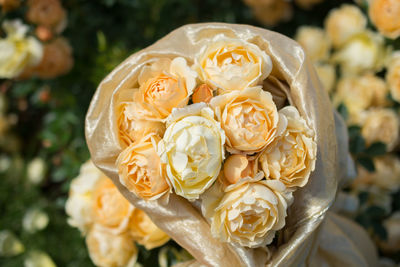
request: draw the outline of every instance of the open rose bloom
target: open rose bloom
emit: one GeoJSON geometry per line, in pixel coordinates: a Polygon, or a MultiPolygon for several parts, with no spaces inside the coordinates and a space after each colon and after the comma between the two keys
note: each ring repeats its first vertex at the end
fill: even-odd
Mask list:
{"type": "Polygon", "coordinates": [[[145,212],[157,226],[193,255],[197,263],[209,266],[333,266],[332,259],[339,259],[343,265],[358,266],[375,265],[375,251],[367,236],[359,227],[328,211],[334,200],[339,182],[351,173],[352,163],[348,156],[346,131],[342,121],[334,114],[327,94],[320,83],[310,61],[298,44],[279,34],[250,26],[213,23],[184,26],[171,33],[153,45],[136,53],[127,59],[103,80],[94,96],[86,118],[86,136],[93,161],[114,183],[124,196],[136,207],[145,212]]]}

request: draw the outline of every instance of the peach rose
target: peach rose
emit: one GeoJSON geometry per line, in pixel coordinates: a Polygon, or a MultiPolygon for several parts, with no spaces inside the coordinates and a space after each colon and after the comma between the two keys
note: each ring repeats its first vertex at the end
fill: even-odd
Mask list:
{"type": "Polygon", "coordinates": [[[103,267],[120,267],[127,266],[132,267],[136,261],[138,255],[138,251],[131,236],[127,233],[118,234],[114,234],[104,230],[104,229],[95,225],[90,231],[86,238],[86,242],[88,249],[90,258],[96,266],[103,267]]]}
{"type": "Polygon", "coordinates": [[[338,8],[331,10],[327,17],[325,21],[325,28],[328,35],[334,47],[337,48],[341,46],[352,36],[365,30],[367,24],[367,20],[363,13],[357,6],[345,4],[338,8]]]}
{"type": "Polygon", "coordinates": [[[371,0],[369,7],[369,15],[374,25],[376,26],[380,33],[389,38],[394,39],[398,38],[400,35],[400,2],[396,0],[371,0]]]}
{"type": "Polygon", "coordinates": [[[218,206],[214,210],[211,226],[212,235],[224,242],[231,242],[243,246],[252,248],[264,246],[271,243],[275,235],[276,231],[281,229],[285,224],[286,211],[292,200],[292,194],[286,190],[284,184],[275,180],[262,180],[263,174],[257,175],[254,179],[248,178],[242,179],[237,183],[227,187],[224,195],[218,206]]]}
{"type": "Polygon", "coordinates": [[[147,200],[152,199],[156,199],[160,197],[170,189],[166,181],[165,172],[161,164],[160,158],[157,153],[157,144],[160,140],[160,137],[154,134],[150,134],[133,143],[123,151],[122,151],[117,160],[120,181],[126,188],[140,197],[147,200]]]}
{"type": "Polygon", "coordinates": [[[177,57],[172,60],[167,58],[163,58],[159,59],[150,65],[143,68],[139,76],[139,91],[134,94],[134,101],[139,105],[138,110],[142,109],[140,115],[144,118],[159,120],[165,119],[171,112],[173,108],[182,107],[186,106],[193,91],[196,85],[197,73],[189,68],[185,59],[181,57],[177,57]]]}
{"type": "Polygon", "coordinates": [[[217,35],[208,46],[204,47],[196,61],[196,67],[200,75],[200,79],[208,84],[214,89],[220,89],[221,92],[227,92],[235,90],[242,90],[250,86],[260,85],[264,79],[268,76],[272,69],[272,63],[270,57],[256,45],[242,40],[225,38],[217,35]]]}
{"type": "Polygon", "coordinates": [[[132,216],[130,225],[129,232],[133,237],[135,241],[144,246],[148,250],[158,247],[163,245],[170,240],[170,237],[164,232],[156,226],[146,213],[136,208],[132,216]]]}
{"type": "Polygon", "coordinates": [[[386,80],[388,84],[392,98],[396,101],[400,103],[400,53],[394,53],[391,58],[387,71],[386,76],[386,80]]]}
{"type": "Polygon", "coordinates": [[[61,4],[60,0],[28,0],[28,10],[26,14],[27,20],[30,22],[41,25],[51,28],[56,28],[60,26],[66,18],[66,13],[64,9],[61,4]]]}
{"type": "Polygon", "coordinates": [[[117,188],[110,179],[106,178],[107,179],[103,179],[97,184],[93,194],[92,206],[94,218],[94,222],[100,225],[113,230],[117,233],[123,232],[127,229],[130,217],[134,209],[134,208],[122,195],[117,188]]]}
{"type": "Polygon", "coordinates": [[[331,44],[330,40],[323,29],[317,27],[307,26],[303,26],[298,29],[295,38],[298,43],[304,48],[307,54],[312,61],[315,61],[328,59],[331,47],[331,44]]]}
{"type": "Polygon", "coordinates": [[[213,90],[207,84],[203,84],[198,87],[195,90],[192,96],[192,102],[194,103],[198,103],[203,102],[208,103],[211,99],[213,96],[213,90]]]}
{"type": "Polygon", "coordinates": [[[317,146],[314,140],[315,134],[313,130],[308,126],[306,121],[302,118],[296,108],[292,106],[288,106],[283,108],[279,111],[281,123],[285,126],[285,131],[270,145],[262,153],[259,159],[261,165],[267,179],[276,179],[282,182],[288,187],[301,187],[305,186],[311,173],[315,168],[317,146]]]}
{"type": "Polygon", "coordinates": [[[133,142],[139,140],[149,134],[154,133],[160,136],[164,134],[165,129],[165,125],[161,122],[143,119],[140,119],[140,115],[138,115],[139,112],[137,111],[138,105],[132,102],[123,102],[118,105],[117,110],[117,125],[119,137],[122,145],[129,146],[133,142]]]}
{"type": "Polygon", "coordinates": [[[257,167],[254,159],[251,159],[250,157],[240,154],[235,154],[228,157],[225,161],[223,167],[223,175],[222,177],[225,184],[225,180],[229,184],[235,184],[241,179],[248,177],[254,177],[257,171],[257,167]]]}
{"type": "Polygon", "coordinates": [[[277,109],[272,99],[272,95],[268,92],[264,91],[259,87],[245,89],[242,91],[236,91],[215,97],[211,100],[210,104],[214,109],[218,120],[227,137],[227,147],[228,151],[233,152],[241,151],[249,154],[260,151],[273,141],[277,135],[279,118],[277,109]]]}

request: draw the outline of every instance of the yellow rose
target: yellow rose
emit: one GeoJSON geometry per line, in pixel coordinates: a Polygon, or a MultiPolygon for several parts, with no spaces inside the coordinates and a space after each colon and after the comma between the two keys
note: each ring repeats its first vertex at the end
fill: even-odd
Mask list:
{"type": "Polygon", "coordinates": [[[158,119],[165,119],[171,112],[173,108],[186,106],[193,91],[196,85],[196,79],[197,75],[195,71],[191,70],[188,66],[185,59],[181,57],[177,57],[172,60],[167,58],[163,58],[156,61],[149,66],[145,66],[142,70],[139,76],[139,91],[134,94],[134,101],[139,105],[138,110],[143,109],[140,114],[145,118],[158,119]]]}
{"type": "Polygon", "coordinates": [[[382,109],[373,109],[365,112],[364,118],[361,122],[362,128],[361,133],[365,140],[367,145],[369,145],[375,142],[382,142],[386,144],[389,151],[393,150],[398,143],[399,137],[399,119],[397,114],[393,110],[381,108],[382,109]]]}
{"type": "Polygon", "coordinates": [[[392,98],[396,101],[400,103],[400,53],[395,53],[392,57],[390,61],[386,75],[386,80],[388,84],[392,98]]]}
{"type": "Polygon", "coordinates": [[[336,82],[336,73],[335,66],[331,64],[325,63],[315,63],[314,66],[320,80],[324,88],[327,92],[331,92],[336,82]]]}
{"type": "Polygon", "coordinates": [[[333,46],[337,48],[344,44],[350,37],[365,30],[367,24],[367,20],[360,9],[353,5],[345,4],[338,8],[331,10],[327,17],[325,21],[325,28],[327,33],[329,37],[332,42],[333,46]]]}
{"type": "Polygon", "coordinates": [[[220,171],[222,162],[224,158],[224,151],[225,135],[218,122],[214,120],[214,112],[204,103],[198,103],[179,109],[174,109],[167,121],[167,128],[163,139],[159,144],[158,151],[162,163],[166,165],[167,176],[176,193],[190,200],[194,200],[214,183],[220,171]]]}
{"type": "Polygon", "coordinates": [[[38,64],[42,56],[42,46],[34,37],[25,37],[28,30],[27,26],[22,24],[20,20],[16,20],[14,21],[6,21],[3,23],[3,27],[8,36],[4,39],[0,39],[0,78],[16,78],[25,68],[38,64]]]}
{"type": "Polygon", "coordinates": [[[242,90],[250,86],[260,85],[264,79],[268,76],[272,69],[272,63],[270,57],[256,45],[242,40],[236,39],[222,38],[218,35],[214,40],[210,41],[210,45],[206,47],[201,51],[200,55],[196,60],[196,67],[199,73],[200,79],[207,83],[214,89],[220,89],[221,92],[227,92],[235,90],[242,90]]]}
{"type": "Polygon", "coordinates": [[[130,233],[133,237],[135,241],[144,246],[148,250],[158,247],[163,245],[171,239],[167,234],[157,227],[147,215],[146,213],[136,208],[131,218],[130,227],[130,233]]]}
{"type": "Polygon", "coordinates": [[[160,197],[168,191],[169,187],[166,181],[165,172],[161,164],[160,159],[157,153],[157,144],[161,138],[154,134],[150,134],[133,143],[120,154],[117,160],[120,181],[126,188],[140,197],[147,200],[152,199],[156,199],[160,197]]]}
{"type": "Polygon", "coordinates": [[[313,61],[323,60],[328,59],[331,47],[331,43],[324,30],[320,28],[316,27],[308,26],[303,26],[298,28],[295,39],[305,50],[310,59],[313,61]]]}
{"type": "Polygon", "coordinates": [[[214,109],[217,117],[227,137],[227,147],[228,151],[233,152],[241,151],[245,153],[254,153],[262,150],[275,139],[277,132],[279,119],[277,109],[272,99],[272,95],[268,92],[264,91],[258,86],[253,88],[248,88],[242,91],[236,91],[215,97],[211,100],[210,104],[214,109]]]}
{"type": "Polygon", "coordinates": [[[66,203],[66,212],[69,217],[67,222],[72,226],[79,228],[80,231],[84,233],[88,231],[92,224],[94,215],[93,212],[93,206],[92,202],[93,196],[93,192],[98,182],[107,178],[90,160],[81,166],[81,167],[79,176],[72,180],[70,187],[69,196],[66,203]]]}
{"type": "Polygon", "coordinates": [[[282,182],[288,187],[302,187],[307,184],[310,174],[315,168],[317,146],[314,140],[315,133],[307,124],[305,120],[300,115],[296,108],[292,106],[287,106],[279,111],[282,124],[286,126],[284,132],[271,144],[263,151],[259,159],[261,165],[267,179],[276,179],[282,182]]]}
{"type": "Polygon", "coordinates": [[[117,125],[119,137],[122,145],[129,146],[132,142],[137,141],[149,134],[154,133],[160,136],[164,134],[165,129],[165,125],[161,122],[143,119],[140,119],[140,115],[138,113],[137,108],[139,107],[132,102],[123,102],[118,105],[117,110],[117,125]]]}
{"type": "Polygon", "coordinates": [[[383,66],[386,60],[387,54],[384,44],[384,40],[382,36],[373,32],[365,30],[366,31],[352,36],[333,56],[333,61],[341,65],[342,72],[346,75],[357,74],[367,71],[379,71],[383,66]]]}
{"type": "Polygon", "coordinates": [[[111,180],[107,178],[108,179],[103,179],[97,183],[96,187],[93,193],[92,208],[93,210],[94,222],[98,224],[116,232],[116,233],[125,231],[127,229],[130,217],[134,209],[134,207],[125,199],[111,180]]]}
{"type": "Polygon", "coordinates": [[[369,7],[369,15],[374,25],[376,26],[380,33],[389,38],[394,39],[398,38],[400,35],[400,2],[396,0],[371,0],[369,7]]]}
{"type": "Polygon", "coordinates": [[[106,231],[102,228],[94,225],[86,238],[86,242],[88,249],[90,258],[96,266],[103,267],[123,267],[128,266],[132,267],[136,261],[138,253],[138,251],[131,236],[127,232],[120,234],[114,234],[108,231],[106,231]]]}
{"type": "Polygon", "coordinates": [[[243,246],[252,248],[264,246],[271,243],[275,235],[276,231],[281,229],[285,224],[285,220],[287,207],[291,204],[292,194],[286,191],[283,183],[275,180],[259,180],[264,176],[261,174],[252,179],[246,178],[233,185],[229,186],[225,189],[225,194],[219,204],[215,209],[212,219],[211,227],[212,235],[224,242],[231,242],[243,246]]]}
{"type": "Polygon", "coordinates": [[[223,175],[224,183],[232,184],[236,183],[241,179],[248,177],[254,177],[257,171],[257,167],[254,160],[247,156],[239,154],[235,154],[228,157],[225,161],[223,167],[223,175]]]}

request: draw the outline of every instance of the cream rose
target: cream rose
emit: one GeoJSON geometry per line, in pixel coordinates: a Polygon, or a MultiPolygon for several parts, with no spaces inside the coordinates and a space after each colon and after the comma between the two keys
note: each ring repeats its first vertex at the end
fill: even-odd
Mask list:
{"type": "Polygon", "coordinates": [[[86,233],[92,224],[93,222],[93,207],[92,202],[93,196],[93,192],[96,186],[99,181],[104,179],[108,179],[101,171],[97,169],[93,163],[89,160],[84,164],[81,167],[79,176],[72,180],[70,187],[69,196],[66,203],[66,212],[69,217],[67,222],[72,226],[77,227],[82,233],[86,233]]]}
{"type": "Polygon", "coordinates": [[[354,74],[358,74],[367,71],[379,71],[383,66],[386,60],[387,54],[384,44],[384,40],[382,36],[373,32],[365,30],[367,31],[352,36],[333,56],[333,61],[341,65],[342,71],[345,75],[354,74]]]}
{"type": "Polygon", "coordinates": [[[245,153],[252,153],[260,151],[273,141],[277,135],[279,118],[277,108],[273,101],[272,96],[269,92],[264,91],[259,87],[253,87],[240,91],[236,91],[215,97],[211,100],[210,104],[214,109],[221,126],[224,130],[227,137],[227,149],[231,152],[236,152],[241,151],[245,153]]]}
{"type": "Polygon", "coordinates": [[[125,231],[128,227],[129,221],[134,208],[129,202],[129,201],[125,199],[111,180],[107,178],[108,179],[103,179],[97,183],[96,187],[93,193],[92,207],[93,211],[93,218],[94,222],[109,229],[110,230],[116,233],[120,233],[125,231]]]}
{"type": "Polygon", "coordinates": [[[189,97],[192,93],[196,85],[196,81],[197,73],[190,68],[189,68],[185,59],[181,57],[177,57],[172,60],[168,58],[162,58],[157,60],[150,65],[143,67],[143,68],[139,76],[139,91],[134,94],[134,101],[139,105],[138,110],[144,109],[138,115],[142,115],[143,118],[158,119],[165,119],[171,112],[173,108],[184,107],[189,102],[189,97]]]}
{"type": "Polygon", "coordinates": [[[325,21],[325,28],[328,35],[334,47],[339,47],[343,45],[350,37],[365,30],[367,24],[367,20],[360,9],[353,5],[345,4],[338,8],[331,10],[327,17],[325,21]]]}
{"type": "Polygon", "coordinates": [[[219,174],[224,156],[224,150],[225,136],[224,132],[215,120],[213,111],[204,103],[198,103],[179,109],[174,109],[172,113],[167,120],[167,129],[163,139],[159,144],[158,151],[162,163],[166,165],[167,175],[169,181],[176,193],[190,200],[195,200],[208,188],[213,184],[219,174]]]}
{"type": "Polygon", "coordinates": [[[382,109],[372,109],[364,113],[361,123],[362,126],[361,133],[365,140],[367,145],[371,144],[375,142],[382,142],[386,144],[389,151],[393,150],[398,143],[399,138],[399,134],[400,124],[398,116],[393,110],[381,108],[382,109]]]}
{"type": "Polygon", "coordinates": [[[132,216],[130,225],[129,232],[133,237],[135,241],[144,246],[148,250],[161,246],[170,240],[170,238],[167,234],[157,227],[147,215],[147,214],[142,211],[136,208],[132,216]]]}
{"type": "Polygon", "coordinates": [[[276,231],[281,229],[285,224],[286,211],[292,199],[292,194],[286,191],[283,183],[275,180],[260,180],[263,176],[262,174],[253,179],[247,178],[242,180],[237,183],[226,188],[224,196],[217,207],[212,218],[211,229],[213,236],[224,242],[231,242],[243,246],[252,248],[264,246],[271,243],[275,235],[276,231]]]}
{"type": "Polygon", "coordinates": [[[137,259],[138,251],[131,236],[127,233],[118,234],[114,234],[104,230],[104,229],[95,225],[90,231],[86,238],[86,242],[89,252],[90,257],[95,265],[101,267],[122,267],[126,266],[133,267],[137,259]]]}
{"type": "Polygon", "coordinates": [[[160,140],[160,137],[154,134],[150,134],[133,143],[122,152],[120,154],[117,160],[117,166],[118,166],[120,182],[129,190],[138,196],[147,200],[159,198],[169,190],[164,169],[157,153],[157,144],[160,140]]]}
{"type": "Polygon", "coordinates": [[[276,179],[282,182],[288,187],[304,187],[308,181],[310,174],[315,168],[317,146],[314,140],[315,134],[313,130],[308,126],[306,121],[302,118],[296,108],[292,106],[283,107],[279,112],[282,125],[286,126],[284,132],[270,145],[262,153],[259,159],[261,165],[267,179],[276,179]]]}
{"type": "Polygon", "coordinates": [[[242,40],[236,39],[222,38],[218,36],[208,43],[211,43],[201,51],[200,55],[196,60],[196,67],[200,75],[200,79],[207,83],[214,89],[220,89],[221,92],[227,92],[235,90],[242,90],[250,86],[260,85],[264,79],[268,76],[272,69],[272,63],[270,57],[256,45],[242,40]]]}
{"type": "Polygon", "coordinates": [[[123,102],[118,105],[117,110],[117,126],[120,143],[125,146],[128,146],[135,141],[137,141],[149,134],[154,133],[160,136],[164,135],[165,127],[164,123],[152,120],[140,119],[139,111],[137,109],[139,106],[132,102],[123,102]]]}
{"type": "Polygon", "coordinates": [[[327,92],[331,92],[335,85],[336,81],[336,73],[335,66],[331,64],[327,63],[315,63],[314,66],[320,80],[324,88],[327,92]]]}
{"type": "Polygon", "coordinates": [[[394,39],[398,38],[400,35],[400,2],[396,0],[372,0],[369,5],[369,15],[373,23],[376,26],[380,33],[389,38],[394,39]]]}
{"type": "Polygon", "coordinates": [[[4,39],[0,39],[0,78],[15,78],[27,67],[37,65],[41,59],[43,51],[42,46],[39,41],[32,37],[25,37],[28,30],[27,26],[22,24],[21,20],[16,20],[14,21],[6,21],[3,23],[3,27],[8,36],[4,39]]]}
{"type": "Polygon", "coordinates": [[[398,52],[393,54],[389,62],[389,64],[386,75],[386,80],[388,84],[392,98],[396,101],[400,103],[400,53],[398,52]]]}
{"type": "Polygon", "coordinates": [[[313,61],[325,60],[328,59],[331,47],[331,43],[330,40],[323,29],[317,27],[307,26],[303,26],[298,28],[295,39],[305,50],[310,59],[313,61]]]}

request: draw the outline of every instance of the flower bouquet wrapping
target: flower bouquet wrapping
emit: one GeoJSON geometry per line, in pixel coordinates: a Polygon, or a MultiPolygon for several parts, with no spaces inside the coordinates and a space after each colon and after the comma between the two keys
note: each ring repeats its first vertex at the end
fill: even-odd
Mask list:
{"type": "MultiPolygon", "coordinates": [[[[338,225],[330,219],[330,225],[321,224],[335,197],[339,176],[344,176],[348,163],[347,149],[338,149],[338,141],[346,139],[341,127],[335,127],[335,118],[327,95],[321,86],[311,64],[298,44],[279,34],[250,26],[209,23],[185,26],[176,30],[146,49],[132,55],[103,80],[94,96],[86,118],[86,136],[93,161],[115,184],[126,198],[138,208],[146,212],[153,222],[193,255],[199,263],[211,266],[252,266],[304,264],[319,260],[318,265],[330,260],[315,256],[319,251],[319,236],[325,237],[325,241],[344,234],[323,235],[324,230],[338,225]]],[[[345,263],[363,263],[361,253],[345,263]]]]}

